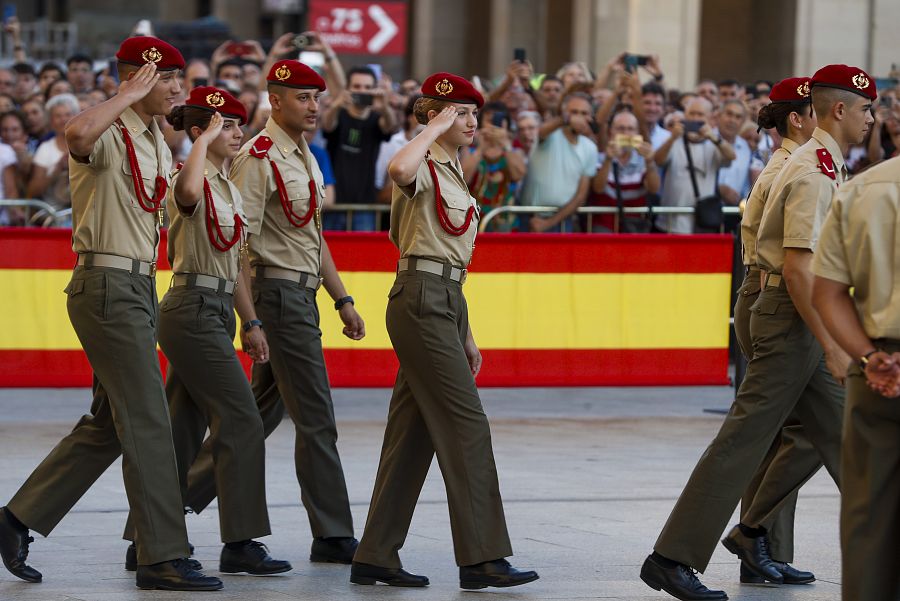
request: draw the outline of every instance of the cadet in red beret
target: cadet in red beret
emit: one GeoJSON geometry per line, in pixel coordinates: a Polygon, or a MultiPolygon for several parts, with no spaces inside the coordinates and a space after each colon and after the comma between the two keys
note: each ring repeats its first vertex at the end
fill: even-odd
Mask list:
{"type": "MultiPolygon", "coordinates": [[[[839,476],[844,397],[843,385],[851,359],[824,327],[812,303],[814,275],[811,268],[822,225],[838,186],[848,179],[844,158],[850,146],[863,140],[873,120],[870,110],[875,96],[874,84],[863,70],[836,64],[821,69],[811,80],[811,97],[818,124],[808,141],[791,153],[772,183],[762,214],[756,240],[756,261],[764,275],[753,315],[752,344],[754,351],[735,401],[718,433],[698,462],[641,572],[642,579],[657,590],[663,589],[677,598],[728,599],[724,591],[708,591],[691,570],[704,571],[737,504],[785,423],[793,415],[836,483],[839,476]]],[[[780,457],[766,470],[754,502],[759,509],[744,515],[721,542],[757,578],[776,583],[807,581],[813,576],[773,561],[766,539],[765,513],[792,496],[818,467],[818,460],[807,454],[807,465],[780,457]]],[[[795,118],[795,125],[812,125],[795,118]]]]}
{"type": "Polygon", "coordinates": [[[182,91],[176,73],[184,64],[182,54],[158,38],[140,37],[126,39],[118,53],[121,82],[117,95],[77,115],[67,125],[65,135],[69,150],[73,227],[72,238],[77,260],[68,289],[68,314],[95,373],[91,414],[81,420],[36,470],[0,514],[0,547],[6,567],[18,577],[32,582],[41,580],[41,574],[24,563],[28,551],[29,527],[47,536],[95,480],[122,454],[124,481],[134,522],[137,543],[133,557],[137,586],[144,589],[219,590],[222,581],[194,570],[200,566],[186,559],[190,554],[166,400],[159,368],[155,322],[158,310],[155,279],[158,241],[171,169],[171,154],[154,116],[169,114],[182,91]]]}
{"type": "MultiPolygon", "coordinates": [[[[347,337],[357,341],[365,335],[365,326],[345,288],[321,232],[321,206],[326,192],[322,173],[302,133],[316,130],[320,95],[326,84],[310,67],[292,59],[275,62],[267,75],[272,113],[263,130],[241,149],[231,165],[230,178],[241,192],[247,223],[249,265],[255,302],[255,317],[243,318],[242,339],[248,345],[255,339],[267,339],[271,362],[254,364],[251,385],[266,437],[280,424],[286,407],[295,424],[296,446],[295,468],[314,539],[310,554],[310,561],[350,564],[357,545],[342,466],[336,446],[337,434],[329,383],[323,353],[316,292],[322,285],[333,299],[347,337]]],[[[215,498],[220,470],[212,459],[213,445],[207,440],[191,471],[185,503],[198,513],[215,498]]]]}
{"type": "MultiPolygon", "coordinates": [[[[169,216],[168,253],[175,276],[161,304],[163,309],[159,321],[159,343],[169,362],[166,385],[180,481],[188,481],[188,471],[209,428],[219,501],[220,530],[223,543],[219,570],[228,573],[243,572],[258,575],[281,573],[291,569],[289,562],[272,559],[263,545],[251,539],[271,534],[266,504],[264,430],[251,389],[233,346],[235,327],[233,316],[235,308],[244,323],[258,319],[250,295],[249,265],[244,254],[247,222],[239,189],[226,177],[226,161],[237,155],[243,135],[240,126],[247,118],[243,105],[227,91],[208,86],[193,88],[185,105],[176,107],[167,118],[177,131],[185,130],[193,144],[188,158],[174,176],[167,204],[169,216]]],[[[268,362],[268,348],[263,330],[256,328],[241,337],[246,352],[256,363],[268,362]]],[[[134,538],[130,520],[125,538],[134,538]]]]}
{"type": "Polygon", "coordinates": [[[471,145],[477,128],[476,111],[483,103],[482,95],[464,78],[448,73],[437,73],[427,78],[413,110],[417,120],[426,127],[394,156],[387,171],[394,182],[389,236],[400,252],[396,280],[388,294],[387,327],[400,366],[393,392],[377,476],[365,530],[351,568],[351,582],[367,586],[380,582],[394,586],[427,587],[429,578],[404,571],[397,551],[403,547],[419,494],[435,454],[438,458],[447,491],[455,555],[462,589],[517,586],[538,579],[537,572],[515,570],[504,558],[512,555],[491,444],[489,423],[483,411],[475,381],[483,360],[472,335],[463,290],[479,221],[476,201],[466,186],[459,157],[460,149],[471,145]]]}

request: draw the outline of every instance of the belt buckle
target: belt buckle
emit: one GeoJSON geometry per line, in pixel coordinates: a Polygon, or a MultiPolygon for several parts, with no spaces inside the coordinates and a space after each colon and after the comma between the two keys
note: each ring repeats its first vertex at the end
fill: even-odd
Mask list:
{"type": "Polygon", "coordinates": [[[460,283],[461,285],[465,283],[467,279],[467,275],[468,271],[467,269],[462,269],[461,272],[460,279],[460,283]]]}
{"type": "Polygon", "coordinates": [[[157,263],[155,262],[150,262],[150,277],[155,277],[157,272],[157,263]]]}
{"type": "Polygon", "coordinates": [[[316,291],[322,286],[324,278],[320,276],[320,277],[317,278],[317,283],[314,289],[316,291]]]}

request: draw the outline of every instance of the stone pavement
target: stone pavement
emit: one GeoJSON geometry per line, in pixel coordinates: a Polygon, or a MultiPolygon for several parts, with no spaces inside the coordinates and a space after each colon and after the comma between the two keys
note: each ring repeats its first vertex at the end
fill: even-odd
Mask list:
{"type": "MultiPolygon", "coordinates": [[[[539,569],[541,580],[516,589],[464,592],[459,589],[452,551],[445,493],[435,461],[424,490],[402,556],[409,571],[429,575],[432,585],[426,589],[351,586],[348,567],[309,564],[310,534],[293,469],[293,432],[288,421],[270,437],[267,449],[267,491],[274,534],[264,540],[275,557],[291,560],[295,570],[276,577],[223,576],[225,591],[190,594],[140,591],[122,565],[126,544],[119,539],[127,509],[118,462],[99,481],[47,539],[36,537],[29,562],[44,573],[43,584],[27,584],[0,570],[0,601],[105,601],[198,599],[272,601],[303,600],[328,601],[436,601],[515,600],[610,599],[636,601],[671,599],[646,587],[638,578],[639,568],[697,459],[718,428],[722,417],[703,410],[727,408],[734,390],[722,387],[682,388],[529,389],[483,389],[482,395],[491,423],[501,486],[515,553],[514,566],[539,569]]],[[[733,600],[839,601],[838,491],[823,469],[802,490],[797,516],[797,567],[813,570],[820,580],[810,587],[740,586],[737,561],[720,546],[703,580],[709,587],[725,589],[733,600]]],[[[0,390],[0,502],[4,503],[89,404],[89,390],[6,390],[0,390]]],[[[373,484],[390,390],[335,390],[334,394],[342,454],[357,531],[361,533],[373,484]]],[[[220,547],[216,512],[188,516],[189,535],[208,574],[216,575],[220,547]]]]}

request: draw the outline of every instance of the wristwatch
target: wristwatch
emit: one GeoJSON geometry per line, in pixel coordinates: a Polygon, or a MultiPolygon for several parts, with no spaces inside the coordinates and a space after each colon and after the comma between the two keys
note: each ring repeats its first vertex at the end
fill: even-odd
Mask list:
{"type": "Polygon", "coordinates": [[[860,357],[859,362],[859,367],[865,374],[866,368],[870,361],[869,358],[870,356],[879,351],[879,349],[874,349],[860,357]]]}
{"type": "Polygon", "coordinates": [[[352,296],[346,296],[341,298],[334,303],[334,308],[339,311],[345,304],[349,303],[355,305],[354,300],[352,296]]]}
{"type": "Polygon", "coordinates": [[[257,326],[261,329],[263,328],[263,324],[261,320],[257,319],[253,319],[243,324],[242,328],[244,332],[249,332],[252,328],[257,326]]]}

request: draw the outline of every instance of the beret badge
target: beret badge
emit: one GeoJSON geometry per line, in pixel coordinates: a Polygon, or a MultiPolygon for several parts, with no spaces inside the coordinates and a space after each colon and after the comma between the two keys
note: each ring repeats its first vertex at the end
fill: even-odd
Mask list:
{"type": "Polygon", "coordinates": [[[147,49],[142,52],[142,59],[147,63],[156,63],[160,62],[163,58],[162,54],[155,46],[147,49]]]}
{"type": "Polygon", "coordinates": [[[275,77],[280,81],[285,81],[291,77],[291,71],[286,66],[282,65],[282,66],[278,68],[275,72],[275,77]]]}
{"type": "Polygon", "coordinates": [[[439,82],[435,85],[435,89],[438,94],[445,96],[451,93],[454,89],[452,84],[445,77],[443,80],[439,82]]]}
{"type": "Polygon", "coordinates": [[[810,94],[810,86],[808,80],[801,85],[797,87],[797,95],[804,97],[808,97],[810,94]]]}
{"type": "Polygon", "coordinates": [[[219,108],[225,104],[225,99],[220,92],[214,92],[206,96],[206,100],[207,104],[215,108],[219,108]]]}
{"type": "Polygon", "coordinates": [[[852,77],[853,85],[859,89],[863,90],[869,87],[870,81],[868,77],[864,73],[860,73],[852,77]]]}

